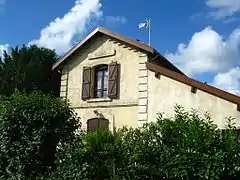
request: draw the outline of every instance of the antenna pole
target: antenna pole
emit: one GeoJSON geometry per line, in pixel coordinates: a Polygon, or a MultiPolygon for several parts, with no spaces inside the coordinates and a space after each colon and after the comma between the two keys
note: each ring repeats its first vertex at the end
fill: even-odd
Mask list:
{"type": "Polygon", "coordinates": [[[148,25],[148,34],[149,42],[149,46],[151,46],[151,22],[150,17],[147,21],[148,25]]]}

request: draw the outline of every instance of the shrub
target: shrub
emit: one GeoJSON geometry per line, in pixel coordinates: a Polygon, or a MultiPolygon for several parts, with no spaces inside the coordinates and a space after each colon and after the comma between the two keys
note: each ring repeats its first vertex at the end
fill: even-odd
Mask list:
{"type": "Polygon", "coordinates": [[[58,150],[57,169],[51,176],[49,179],[111,179],[116,179],[117,175],[116,173],[119,166],[122,166],[122,154],[126,152],[121,152],[121,140],[119,136],[108,131],[102,129],[84,135],[80,135],[78,139],[62,149],[58,150]]]}
{"type": "Polygon", "coordinates": [[[1,179],[29,179],[34,178],[50,171],[54,168],[54,163],[56,150],[58,143],[63,145],[74,139],[75,133],[74,135],[75,130],[79,128],[79,120],[71,109],[64,102],[49,95],[46,95],[39,92],[34,92],[27,94],[16,92],[9,97],[1,97],[0,102],[0,171],[0,175],[1,179]]]}
{"type": "MultiPolygon", "coordinates": [[[[240,153],[239,146],[236,140],[236,129],[230,123],[227,131],[223,131],[217,128],[213,123],[209,115],[199,116],[196,110],[186,111],[180,106],[175,106],[175,115],[172,117],[165,117],[161,114],[159,114],[157,121],[146,125],[142,128],[133,130],[127,130],[123,131],[124,149],[127,159],[124,161],[128,162],[128,174],[130,174],[131,179],[228,179],[239,178],[240,162],[240,153]]],[[[228,120],[231,122],[231,118],[228,120]]]]}
{"type": "Polygon", "coordinates": [[[232,123],[232,118],[228,118],[229,121],[227,129],[223,131],[217,128],[213,123],[209,115],[205,113],[202,117],[194,110],[186,111],[180,106],[175,106],[175,115],[171,117],[166,117],[159,113],[157,121],[145,125],[141,128],[124,128],[120,129],[116,132],[111,132],[101,129],[95,132],[74,134],[74,131],[78,128],[77,119],[73,112],[63,102],[42,94],[34,93],[29,96],[16,93],[12,97],[8,98],[2,99],[0,105],[1,109],[0,126],[2,133],[0,136],[1,145],[0,154],[1,172],[2,178],[25,179],[40,174],[42,179],[81,179],[85,180],[90,179],[111,179],[115,180],[122,179],[131,180],[150,179],[187,179],[191,180],[200,179],[240,179],[240,151],[239,144],[236,138],[236,129],[232,123]],[[55,168],[53,162],[56,153],[55,168]],[[56,145],[60,143],[56,150],[56,145]]]}
{"type": "MultiPolygon", "coordinates": [[[[60,167],[58,171],[67,174],[66,179],[130,179],[138,180],[143,179],[230,179],[239,178],[240,160],[239,146],[236,140],[236,129],[229,123],[229,128],[225,131],[220,130],[213,123],[208,114],[201,116],[194,110],[186,111],[180,106],[175,106],[175,115],[171,117],[165,117],[161,114],[159,114],[157,121],[147,124],[142,128],[133,129],[124,128],[113,134],[111,132],[99,131],[93,133],[87,134],[82,143],[72,145],[73,149],[59,159],[65,159],[66,164],[60,167]],[[74,167],[73,169],[68,167],[74,167]]],[[[231,122],[231,118],[228,120],[231,122]]]]}

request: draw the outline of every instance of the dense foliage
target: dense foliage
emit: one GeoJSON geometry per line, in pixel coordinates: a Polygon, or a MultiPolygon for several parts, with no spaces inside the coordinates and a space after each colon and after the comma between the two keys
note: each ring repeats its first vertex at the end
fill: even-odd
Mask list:
{"type": "Polygon", "coordinates": [[[116,176],[118,166],[122,166],[122,158],[124,153],[120,147],[118,147],[119,143],[121,144],[121,137],[117,135],[112,134],[105,130],[98,130],[100,131],[93,132],[86,135],[79,136],[77,140],[64,148],[58,150],[57,165],[57,169],[52,175],[49,179],[84,179],[114,179],[116,176]]]}
{"type": "Polygon", "coordinates": [[[44,92],[54,92],[57,96],[59,92],[60,77],[57,71],[52,71],[52,66],[54,62],[58,59],[58,57],[55,52],[49,49],[45,48],[40,48],[34,45],[29,46],[25,46],[12,48],[7,52],[5,50],[2,60],[0,56],[0,94],[11,95],[17,88],[19,91],[30,92],[34,90],[40,90],[44,92]]]}
{"type": "Polygon", "coordinates": [[[75,130],[79,128],[79,120],[71,109],[61,100],[55,98],[55,97],[38,92],[33,92],[28,94],[16,92],[9,97],[1,97],[0,102],[0,175],[0,179],[31,179],[51,171],[54,167],[55,156],[57,145],[63,147],[75,138],[75,130]]]}
{"type": "Polygon", "coordinates": [[[235,127],[230,117],[227,130],[222,131],[213,124],[208,114],[201,116],[194,110],[186,111],[180,106],[175,106],[175,115],[171,117],[164,116],[160,114],[155,122],[148,124],[141,128],[134,129],[130,128],[123,128],[113,132],[106,131],[101,129],[95,132],[85,133],[76,130],[79,126],[77,123],[79,120],[71,110],[62,102],[51,97],[37,93],[32,93],[28,95],[16,93],[9,98],[2,98],[0,105],[0,128],[1,132],[0,139],[1,146],[0,153],[0,174],[2,179],[47,179],[52,180],[63,179],[81,179],[85,180],[92,179],[134,180],[151,179],[187,179],[191,180],[200,179],[239,179],[240,175],[240,148],[237,140],[235,127]]]}
{"type": "Polygon", "coordinates": [[[234,127],[231,123],[231,117],[229,120],[229,126],[227,131],[222,131],[212,124],[211,118],[206,114],[202,117],[197,114],[194,110],[187,112],[180,106],[175,107],[176,114],[172,117],[165,117],[160,114],[156,122],[148,124],[142,128],[136,129],[130,129],[124,128],[115,133],[100,131],[88,134],[76,143],[75,142],[58,152],[57,169],[52,175],[50,179],[137,179],[195,179],[239,179],[240,161],[240,152],[238,143],[236,140],[236,131],[234,127]]]}

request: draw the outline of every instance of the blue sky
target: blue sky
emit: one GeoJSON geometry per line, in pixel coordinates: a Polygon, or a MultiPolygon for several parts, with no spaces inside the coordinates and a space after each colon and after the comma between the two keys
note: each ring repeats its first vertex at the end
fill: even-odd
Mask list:
{"type": "Polygon", "coordinates": [[[107,0],[72,0],[64,1],[50,0],[34,1],[26,0],[22,1],[10,0],[0,0],[0,20],[1,24],[0,33],[0,55],[2,50],[12,46],[35,43],[39,45],[54,49],[61,54],[65,52],[98,25],[103,26],[119,33],[147,43],[147,29],[138,29],[138,24],[142,22],[149,16],[152,22],[152,46],[190,76],[225,90],[240,95],[240,29],[239,25],[240,21],[240,0],[184,0],[180,1],[172,0],[152,0],[146,1],[142,0],[136,1],[123,0],[119,1],[107,0]]]}

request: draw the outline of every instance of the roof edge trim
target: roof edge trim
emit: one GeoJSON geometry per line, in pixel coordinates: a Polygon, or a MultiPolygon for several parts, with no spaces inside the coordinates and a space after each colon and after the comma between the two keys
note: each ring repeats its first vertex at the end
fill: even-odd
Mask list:
{"type": "Polygon", "coordinates": [[[188,85],[196,87],[196,88],[208,93],[216,96],[223,99],[238,105],[239,103],[240,105],[240,96],[235,95],[222,90],[204,83],[197,81],[186,76],[175,72],[167,69],[158,65],[151,63],[147,62],[146,65],[147,69],[151,70],[151,71],[159,73],[170,78],[178,81],[188,85]]]}

